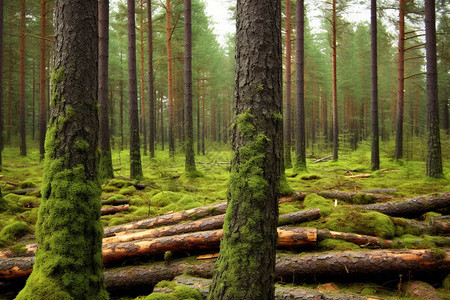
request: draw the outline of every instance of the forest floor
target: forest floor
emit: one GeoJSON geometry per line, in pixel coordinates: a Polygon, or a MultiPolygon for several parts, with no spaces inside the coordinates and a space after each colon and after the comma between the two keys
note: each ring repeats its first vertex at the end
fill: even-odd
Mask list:
{"type": "MultiPolygon", "coordinates": [[[[129,151],[113,151],[114,179],[103,183],[101,199],[105,202],[104,209],[113,208],[112,202],[122,200],[128,203],[128,207],[114,214],[104,214],[101,219],[105,228],[157,216],[209,205],[226,201],[229,164],[232,153],[228,146],[216,145],[205,155],[196,156],[197,169],[204,175],[198,178],[187,178],[184,174],[184,155],[179,153],[173,158],[169,158],[167,152],[157,151],[154,160],[142,155],[144,175],[138,186],[129,180],[129,151]]],[[[443,147],[445,177],[441,179],[425,178],[425,161],[405,160],[396,161],[384,155],[383,144],[381,154],[381,170],[370,171],[370,145],[362,144],[357,151],[342,151],[338,161],[325,161],[313,163],[316,159],[328,156],[325,150],[307,158],[308,172],[296,173],[291,169],[286,169],[286,178],[291,190],[298,194],[315,195],[325,191],[360,192],[374,190],[386,190],[380,194],[392,196],[389,201],[450,192],[450,155],[443,147]]],[[[38,149],[31,149],[27,157],[19,157],[17,148],[6,148],[3,153],[3,170],[0,185],[4,200],[0,206],[0,247],[21,253],[26,245],[34,242],[34,226],[40,201],[40,187],[42,183],[43,163],[39,161],[38,149]],[[19,196],[13,192],[26,189],[35,189],[19,196]]],[[[385,239],[397,241],[397,248],[420,249],[440,249],[445,251],[450,248],[449,232],[436,238],[424,233],[410,230],[387,219],[388,225],[377,219],[380,224],[368,225],[361,212],[350,204],[367,204],[363,198],[350,203],[343,200],[327,199],[320,197],[314,203],[321,209],[322,217],[318,220],[294,225],[299,226],[370,235],[385,239]]],[[[433,293],[442,299],[450,299],[450,279],[447,268],[442,271],[415,274],[412,270],[404,274],[393,272],[388,276],[362,276],[350,279],[332,275],[321,278],[295,278],[295,284],[313,291],[333,291],[338,294],[359,296],[365,299],[411,299],[400,284],[412,280],[426,281],[436,289],[433,293]]],[[[354,251],[360,249],[370,251],[347,241],[325,239],[313,247],[280,249],[279,254],[284,255],[330,251],[354,251]]],[[[280,215],[291,213],[313,207],[304,203],[304,197],[294,197],[290,201],[280,203],[280,215]]],[[[14,285],[0,279],[0,299],[10,299],[23,283],[23,279],[14,281],[14,285]]],[[[415,216],[416,220],[426,223],[434,217],[448,214],[448,207],[442,211],[429,212],[415,216]]],[[[186,257],[201,254],[197,252],[184,251],[175,254],[171,261],[184,261],[186,257]]],[[[111,299],[135,299],[138,295],[111,291],[111,299]]],[[[138,263],[148,263],[158,258],[151,258],[146,260],[141,258],[138,263]]],[[[290,287],[289,282],[282,281],[283,288],[290,287]]],[[[158,294],[147,299],[161,299],[158,294]]],[[[186,299],[181,296],[166,299],[186,299]]],[[[141,297],[151,292],[152,286],[141,297]]],[[[219,250],[200,252],[215,253],[219,250]]]]}

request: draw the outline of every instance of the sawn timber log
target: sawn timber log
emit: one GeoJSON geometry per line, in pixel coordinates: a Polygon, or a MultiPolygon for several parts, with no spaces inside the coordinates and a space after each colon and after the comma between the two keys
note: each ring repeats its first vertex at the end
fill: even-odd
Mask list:
{"type": "MultiPolygon", "coordinates": [[[[327,276],[358,276],[363,274],[378,275],[390,273],[439,272],[450,272],[450,249],[443,249],[446,254],[445,258],[438,258],[432,250],[385,250],[332,252],[297,255],[281,255],[277,257],[275,269],[276,280],[291,281],[294,275],[297,279],[327,276]]],[[[179,260],[166,265],[159,263],[148,265],[106,269],[104,273],[106,286],[113,289],[122,287],[131,288],[140,286],[144,284],[153,284],[163,280],[169,280],[184,273],[207,278],[212,277],[214,266],[214,260],[204,261],[200,263],[189,260],[179,260]]],[[[0,260],[0,281],[28,276],[31,272],[35,257],[26,258],[9,258],[0,260]]]]}

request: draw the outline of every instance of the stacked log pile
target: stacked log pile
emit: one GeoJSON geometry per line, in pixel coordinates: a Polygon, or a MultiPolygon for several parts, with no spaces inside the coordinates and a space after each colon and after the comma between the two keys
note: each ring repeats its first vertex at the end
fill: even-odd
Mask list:
{"type": "MultiPolygon", "coordinates": [[[[106,285],[110,291],[135,288],[150,287],[162,280],[170,280],[182,274],[187,274],[211,279],[216,255],[211,255],[212,259],[196,260],[185,256],[218,252],[222,235],[222,229],[227,203],[219,203],[212,205],[173,213],[104,229],[103,250],[103,260],[106,267],[105,274],[106,285]],[[176,253],[177,260],[169,260],[170,253],[176,253]],[[139,265],[122,266],[138,261],[139,265]],[[161,262],[148,263],[159,259],[161,262]]],[[[275,277],[280,281],[289,282],[309,277],[333,276],[348,277],[371,274],[377,275],[389,273],[438,272],[448,273],[450,269],[450,248],[440,248],[436,250],[424,249],[386,249],[392,247],[392,241],[371,236],[312,228],[292,227],[292,225],[320,218],[320,209],[310,209],[280,216],[278,232],[278,247],[294,251],[290,254],[278,254],[275,277]],[[373,250],[313,253],[300,255],[295,253],[304,249],[312,249],[319,241],[330,238],[344,240],[363,247],[370,245],[377,250],[373,250]]],[[[358,206],[363,209],[373,210],[397,217],[402,215],[411,216],[431,210],[450,208],[450,192],[438,195],[419,197],[412,199],[358,206]]],[[[0,251],[0,282],[20,278],[25,278],[31,273],[34,262],[34,254],[38,245],[31,244],[18,254],[10,250],[0,251]]],[[[407,221],[426,233],[439,232],[448,235],[450,226],[448,219],[440,219],[431,224],[410,220],[407,221]]]]}

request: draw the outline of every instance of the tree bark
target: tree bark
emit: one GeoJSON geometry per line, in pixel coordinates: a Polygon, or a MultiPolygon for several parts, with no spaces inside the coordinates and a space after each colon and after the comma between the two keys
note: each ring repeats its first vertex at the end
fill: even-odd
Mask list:
{"type": "Polygon", "coordinates": [[[47,127],[47,116],[45,98],[46,77],[45,66],[45,39],[47,32],[47,23],[46,8],[47,0],[41,0],[41,36],[40,45],[39,68],[39,148],[40,160],[44,160],[45,148],[45,134],[47,127]]]}
{"type": "Polygon", "coordinates": [[[21,15],[20,30],[20,135],[21,139],[20,146],[20,156],[27,156],[26,141],[26,107],[25,84],[25,42],[26,20],[26,0],[21,0],[21,10],[20,17],[21,15]]]}
{"type": "Polygon", "coordinates": [[[377,48],[377,0],[371,0],[371,123],[372,127],[371,156],[371,170],[377,170],[380,168],[379,147],[379,138],[378,105],[378,70],[377,55],[378,57],[377,48]]]}
{"type": "MultiPolygon", "coordinates": [[[[296,139],[296,148],[295,169],[299,171],[306,170],[306,153],[305,134],[305,111],[304,104],[305,100],[304,81],[304,0],[297,0],[296,7],[296,122],[296,131],[295,135],[296,139]]],[[[313,114],[312,138],[314,144],[315,135],[314,131],[315,123],[315,116],[314,107],[315,103],[313,98],[313,114]]],[[[315,84],[313,78],[313,86],[315,84]]]]}
{"type": "Polygon", "coordinates": [[[153,40],[152,5],[152,0],[147,0],[148,14],[148,66],[149,88],[149,142],[149,153],[151,158],[155,157],[155,150],[156,128],[156,111],[154,85],[153,60],[153,40]]]}
{"type": "Polygon", "coordinates": [[[196,177],[196,171],[194,149],[193,122],[192,86],[192,35],[191,12],[191,0],[184,0],[184,25],[185,33],[184,56],[184,94],[185,116],[185,143],[184,147],[185,153],[185,170],[189,177],[196,177]]]}
{"type": "Polygon", "coordinates": [[[362,192],[352,192],[332,191],[324,191],[317,193],[317,194],[325,198],[336,199],[342,200],[350,203],[354,203],[356,201],[360,200],[360,198],[368,198],[372,200],[374,202],[384,200],[389,200],[395,198],[392,196],[388,195],[374,194],[362,192]]]}
{"type": "Polygon", "coordinates": [[[404,63],[405,41],[405,0],[399,0],[399,30],[398,53],[398,79],[397,102],[397,110],[395,138],[395,153],[394,155],[395,159],[401,159],[403,156],[403,128],[404,106],[404,63]]]}
{"type": "Polygon", "coordinates": [[[4,137],[3,133],[4,129],[4,103],[3,90],[4,92],[3,85],[3,43],[4,21],[4,1],[0,0],[0,171],[4,170],[3,169],[3,161],[2,154],[4,146],[4,137]]]}
{"type": "Polygon", "coordinates": [[[35,267],[23,290],[19,294],[16,299],[108,299],[103,282],[103,268],[101,256],[102,229],[100,219],[100,197],[101,189],[98,177],[98,166],[96,156],[98,141],[98,116],[97,112],[98,68],[98,8],[96,0],[68,1],[56,0],[54,9],[55,47],[53,60],[51,117],[46,137],[46,152],[41,204],[36,225],[37,238],[39,249],[36,254],[36,262],[35,267]]]}
{"type": "Polygon", "coordinates": [[[137,93],[136,57],[135,9],[135,0],[128,0],[127,4],[128,10],[128,61],[129,83],[129,107],[130,141],[130,179],[140,178],[143,176],[140,151],[139,121],[137,93]]]}
{"type": "Polygon", "coordinates": [[[274,299],[274,284],[273,277],[277,234],[276,229],[278,218],[278,203],[283,151],[282,130],[282,61],[281,38],[281,1],[257,0],[237,0],[236,45],[236,70],[234,108],[236,121],[233,131],[232,140],[234,155],[232,162],[229,184],[229,203],[224,228],[224,237],[221,245],[220,256],[216,264],[217,271],[212,283],[210,299],[274,299]]]}
{"type": "Polygon", "coordinates": [[[98,98],[99,106],[99,146],[100,150],[99,169],[100,177],[103,179],[110,179],[114,177],[112,162],[110,138],[108,106],[108,69],[109,47],[109,0],[99,0],[98,4],[99,24],[98,28],[99,36],[99,62],[98,66],[99,76],[98,98]]]}
{"type": "Polygon", "coordinates": [[[439,209],[444,209],[450,207],[450,192],[439,194],[437,195],[416,197],[411,199],[394,201],[385,203],[374,204],[364,205],[359,206],[361,209],[377,211],[391,216],[412,217],[431,211],[439,209]]]}
{"type": "Polygon", "coordinates": [[[291,139],[292,135],[291,130],[291,118],[292,114],[291,101],[291,41],[291,17],[290,0],[285,0],[286,8],[286,40],[285,38],[286,48],[285,78],[286,84],[285,96],[286,98],[286,107],[284,130],[285,135],[284,140],[284,160],[285,168],[292,168],[291,149],[291,139]]]}
{"type": "Polygon", "coordinates": [[[147,154],[147,127],[146,123],[147,115],[145,99],[145,78],[144,55],[144,1],[148,0],[140,0],[139,4],[140,8],[140,16],[139,20],[140,26],[139,25],[140,39],[140,60],[141,66],[140,70],[141,88],[141,127],[143,139],[143,155],[146,156],[147,154]]]}
{"type": "Polygon", "coordinates": [[[443,172],[441,148],[440,136],[439,113],[438,82],[437,66],[436,43],[436,33],[435,0],[425,0],[425,19],[426,41],[427,80],[427,122],[428,144],[426,171],[426,175],[433,178],[439,178],[443,177],[443,172]]]}
{"type": "Polygon", "coordinates": [[[338,120],[338,114],[337,91],[337,44],[336,37],[337,33],[336,10],[336,0],[332,0],[332,86],[333,108],[333,158],[334,162],[338,160],[339,137],[338,120]]]}
{"type": "Polygon", "coordinates": [[[168,116],[168,128],[169,150],[169,156],[173,157],[175,154],[175,146],[173,125],[174,121],[173,94],[173,85],[172,62],[172,52],[171,41],[172,37],[171,16],[171,0],[166,0],[166,7],[165,5],[166,13],[166,37],[167,49],[168,71],[168,116]]]}

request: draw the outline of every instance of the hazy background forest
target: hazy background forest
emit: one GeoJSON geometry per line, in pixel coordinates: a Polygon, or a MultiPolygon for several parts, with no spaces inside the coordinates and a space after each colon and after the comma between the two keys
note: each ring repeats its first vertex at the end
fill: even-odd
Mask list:
{"type": "MultiPolygon", "coordinates": [[[[204,1],[193,1],[193,61],[194,135],[196,142],[196,153],[206,154],[223,149],[222,145],[228,145],[228,132],[232,117],[232,103],[234,84],[234,42],[232,34],[222,46],[213,32],[213,20],[206,14],[204,1]]],[[[37,148],[39,124],[39,80],[41,8],[39,1],[25,1],[25,47],[24,51],[25,75],[24,93],[20,91],[20,71],[21,1],[7,1],[5,5],[5,22],[3,82],[4,89],[5,146],[19,147],[26,141],[30,149],[37,148]],[[26,123],[21,133],[21,120],[26,123]],[[21,96],[26,103],[21,106],[21,96]]],[[[337,66],[338,110],[340,125],[340,151],[354,151],[360,142],[368,140],[370,133],[370,30],[369,21],[354,20],[355,12],[368,10],[368,3],[337,1],[337,66]]],[[[324,2],[319,5],[306,1],[305,58],[305,97],[307,154],[320,157],[329,155],[332,138],[332,106],[330,5],[324,2]]],[[[425,81],[423,6],[421,0],[407,4],[405,61],[404,159],[425,161],[426,107],[425,81]]],[[[398,1],[385,1],[379,5],[378,29],[379,115],[382,150],[388,157],[393,156],[397,100],[397,38],[398,1]]],[[[124,1],[114,1],[110,9],[109,107],[111,141],[113,149],[128,149],[128,92],[126,10],[124,1]]],[[[156,150],[167,150],[168,132],[168,94],[166,36],[166,12],[162,4],[155,1],[153,11],[153,45],[154,93],[156,101],[156,150]]],[[[136,23],[138,90],[140,117],[141,143],[143,154],[147,155],[149,116],[148,103],[148,54],[147,49],[148,23],[144,0],[137,0],[136,5],[136,23]]],[[[174,121],[174,133],[177,151],[183,144],[183,49],[182,2],[172,1],[172,34],[174,121]]],[[[449,92],[448,11],[444,1],[437,1],[437,37],[439,91],[443,153],[447,157],[449,127],[448,104],[449,92]]],[[[45,103],[49,103],[52,41],[52,1],[44,1],[47,20],[46,28],[45,103]]],[[[295,29],[291,35],[292,53],[295,53],[295,29]]],[[[292,79],[292,98],[295,93],[295,75],[292,79]]],[[[233,16],[233,6],[229,3],[229,15],[233,16]]],[[[292,74],[295,74],[294,54],[292,60],[292,74]]],[[[295,101],[292,102],[290,115],[295,111],[295,101]]],[[[291,13],[291,24],[295,24],[295,14],[291,13]]],[[[283,22],[283,39],[286,34],[284,17],[283,22]]]]}

